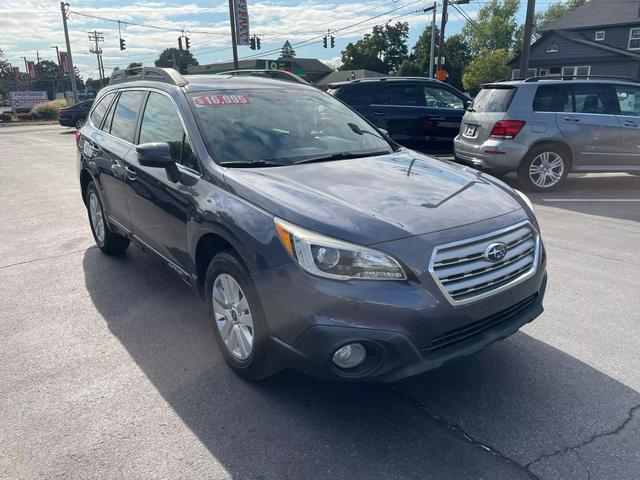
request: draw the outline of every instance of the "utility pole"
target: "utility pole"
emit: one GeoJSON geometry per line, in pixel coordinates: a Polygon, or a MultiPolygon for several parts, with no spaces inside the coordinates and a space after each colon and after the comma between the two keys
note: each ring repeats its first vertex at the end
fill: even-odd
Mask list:
{"type": "Polygon", "coordinates": [[[525,79],[528,75],[528,71],[533,24],[534,22],[535,4],[535,0],[528,0],[527,5],[526,17],[525,21],[523,39],[523,44],[521,52],[520,65],[520,78],[525,79]]]}
{"type": "Polygon", "coordinates": [[[68,65],[70,77],[70,81],[73,93],[73,103],[77,103],[78,99],[78,94],[74,69],[69,38],[67,22],[67,15],[66,8],[69,4],[61,1],[60,5],[62,14],[63,25],[65,37],[65,41],[67,50],[68,65]]]}
{"type": "Polygon", "coordinates": [[[435,48],[435,30],[436,26],[437,6],[437,2],[434,1],[433,6],[431,30],[430,58],[429,75],[430,78],[433,78],[434,74],[435,48]]]}
{"type": "Polygon", "coordinates": [[[104,87],[104,73],[101,58],[102,50],[99,45],[99,42],[104,42],[104,36],[102,32],[98,32],[94,30],[93,32],[88,32],[88,36],[89,40],[95,42],[95,47],[90,48],[90,53],[94,53],[96,54],[99,73],[101,88],[104,87]]]}
{"type": "Polygon", "coordinates": [[[39,52],[40,51],[36,50],[37,64],[41,63],[40,62],[40,59],[39,52]]]}
{"type": "Polygon", "coordinates": [[[443,0],[442,10],[441,17],[441,23],[439,35],[438,56],[438,70],[442,69],[442,60],[445,54],[444,43],[445,29],[447,20],[448,10],[448,6],[449,0],[443,0]]]}
{"type": "Polygon", "coordinates": [[[235,23],[234,4],[234,0],[228,0],[229,7],[230,23],[232,44],[233,54],[234,70],[239,70],[237,47],[236,30],[235,23]]]}

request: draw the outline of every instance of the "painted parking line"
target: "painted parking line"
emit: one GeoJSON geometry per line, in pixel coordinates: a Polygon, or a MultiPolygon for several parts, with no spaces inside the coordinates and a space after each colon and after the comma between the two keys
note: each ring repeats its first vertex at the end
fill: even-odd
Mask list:
{"type": "Polygon", "coordinates": [[[542,201],[547,202],[640,202],[640,199],[618,199],[614,198],[596,199],[574,198],[556,198],[558,199],[550,198],[543,198],[542,201]]]}

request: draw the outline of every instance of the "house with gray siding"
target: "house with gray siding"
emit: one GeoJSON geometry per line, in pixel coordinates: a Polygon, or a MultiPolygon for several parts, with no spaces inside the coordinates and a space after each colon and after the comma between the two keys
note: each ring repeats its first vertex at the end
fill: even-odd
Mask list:
{"type": "MultiPolygon", "coordinates": [[[[543,27],[540,38],[532,45],[528,72],[526,76],[545,75],[606,75],[626,77],[640,80],[640,0],[591,0],[586,3],[568,12],[563,16],[543,27]]],[[[512,69],[512,78],[521,78],[518,57],[508,64],[512,69]]]]}

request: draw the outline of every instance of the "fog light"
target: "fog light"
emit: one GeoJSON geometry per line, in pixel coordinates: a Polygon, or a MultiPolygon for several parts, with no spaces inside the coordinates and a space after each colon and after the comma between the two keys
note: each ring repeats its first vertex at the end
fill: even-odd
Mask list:
{"type": "Polygon", "coordinates": [[[350,343],[336,350],[333,356],[333,363],[337,366],[344,369],[353,368],[363,363],[366,358],[366,349],[361,343],[350,343]]]}

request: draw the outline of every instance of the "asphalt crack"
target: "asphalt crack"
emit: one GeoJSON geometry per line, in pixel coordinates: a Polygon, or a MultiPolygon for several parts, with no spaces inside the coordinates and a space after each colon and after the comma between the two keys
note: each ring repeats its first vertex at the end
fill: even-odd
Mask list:
{"type": "Polygon", "coordinates": [[[529,470],[527,466],[521,464],[506,455],[496,448],[486,443],[481,441],[465,431],[463,428],[441,416],[411,396],[393,387],[389,387],[392,391],[411,404],[420,411],[426,414],[429,418],[442,425],[456,436],[461,437],[465,441],[473,445],[482,449],[508,463],[513,465],[533,480],[541,480],[534,473],[529,470]]]}
{"type": "Polygon", "coordinates": [[[632,420],[636,411],[640,410],[640,403],[628,410],[626,418],[617,426],[608,430],[594,434],[584,441],[577,444],[561,448],[549,454],[544,454],[533,460],[525,465],[525,468],[530,469],[535,464],[543,460],[551,458],[558,455],[562,455],[571,452],[576,453],[580,461],[586,469],[589,478],[591,478],[590,471],[583,462],[577,451],[582,448],[600,438],[619,434],[632,420]]]}
{"type": "Polygon", "coordinates": [[[22,261],[11,264],[0,266],[0,270],[2,270],[13,267],[28,264],[46,260],[54,259],[75,254],[84,252],[98,247],[94,245],[89,247],[67,252],[55,255],[27,260],[22,261]]]}

